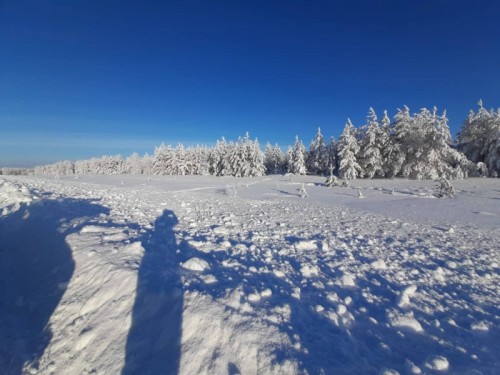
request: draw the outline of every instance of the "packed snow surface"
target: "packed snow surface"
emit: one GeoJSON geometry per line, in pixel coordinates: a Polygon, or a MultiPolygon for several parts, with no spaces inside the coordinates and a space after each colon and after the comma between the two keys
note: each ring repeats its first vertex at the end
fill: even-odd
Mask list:
{"type": "Polygon", "coordinates": [[[492,374],[500,369],[500,267],[500,179],[454,180],[456,198],[440,199],[434,197],[435,183],[428,181],[386,180],[355,180],[350,187],[324,187],[322,177],[272,176],[245,179],[190,176],[150,177],[129,175],[70,178],[8,177],[0,179],[0,374],[333,374],[371,373],[388,374],[457,373],[492,374]],[[297,192],[303,187],[308,196],[297,192]]]}

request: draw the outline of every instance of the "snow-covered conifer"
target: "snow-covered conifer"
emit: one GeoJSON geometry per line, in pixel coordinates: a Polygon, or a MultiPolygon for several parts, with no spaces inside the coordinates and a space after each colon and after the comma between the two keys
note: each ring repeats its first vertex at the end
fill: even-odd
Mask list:
{"type": "Polygon", "coordinates": [[[380,122],[380,126],[382,141],[380,142],[382,146],[381,150],[381,154],[383,162],[384,177],[395,177],[399,172],[403,163],[404,159],[396,140],[395,135],[394,125],[392,125],[386,109],[384,110],[384,114],[380,122]]]}
{"type": "Polygon", "coordinates": [[[264,155],[257,140],[252,141],[247,133],[244,137],[240,137],[236,143],[230,142],[227,146],[225,156],[223,160],[223,175],[230,175],[238,177],[244,177],[259,176],[263,175],[265,171],[264,160],[264,155]]]}
{"type": "Polygon", "coordinates": [[[329,144],[327,146],[328,163],[327,161],[328,169],[328,171],[330,175],[336,170],[337,170],[337,144],[334,137],[332,136],[331,136],[329,144]]]}
{"type": "Polygon", "coordinates": [[[346,179],[354,179],[360,175],[361,169],[357,161],[356,156],[359,151],[359,146],[356,139],[354,127],[349,118],[341,135],[337,146],[339,162],[339,177],[346,179]]]}
{"type": "Polygon", "coordinates": [[[137,152],[133,152],[130,156],[126,158],[124,165],[124,173],[135,174],[133,175],[138,175],[143,173],[142,169],[142,165],[141,158],[137,152]]]}
{"type": "Polygon", "coordinates": [[[309,150],[307,154],[306,166],[309,173],[314,174],[323,175],[327,173],[328,169],[328,151],[320,128],[319,127],[316,136],[311,142],[309,150]]]}
{"type": "Polygon", "coordinates": [[[264,156],[264,165],[266,169],[266,173],[269,174],[273,174],[275,173],[273,157],[272,152],[272,148],[271,143],[267,142],[265,147],[264,156]]]}
{"type": "Polygon", "coordinates": [[[228,149],[227,142],[223,136],[210,151],[208,159],[208,170],[211,175],[220,176],[224,176],[224,161],[226,157],[227,149],[228,149]]]}
{"type": "Polygon", "coordinates": [[[166,175],[171,174],[171,166],[175,157],[175,151],[173,147],[169,145],[162,144],[155,148],[153,159],[153,173],[157,175],[166,175]]]}
{"type": "Polygon", "coordinates": [[[201,175],[208,175],[209,173],[208,163],[209,153],[209,148],[200,146],[195,147],[190,147],[186,150],[187,158],[189,162],[190,169],[188,174],[201,175]]]}
{"type": "Polygon", "coordinates": [[[483,106],[482,101],[479,101],[479,108],[477,113],[471,110],[467,119],[463,124],[457,138],[458,144],[458,149],[464,153],[472,162],[477,163],[482,162],[486,164],[490,175],[496,174],[500,174],[500,108],[496,112],[492,109],[488,111],[483,106]]]}
{"type": "Polygon", "coordinates": [[[468,174],[464,168],[469,168],[463,161],[463,157],[450,147],[451,139],[446,112],[441,115],[436,114],[438,109],[434,108],[432,112],[424,108],[414,115],[410,114],[409,108],[405,106],[403,110],[399,110],[395,117],[394,130],[390,144],[386,148],[389,164],[389,176],[394,176],[400,173],[404,177],[416,179],[436,179],[441,177],[452,178],[460,178],[468,174]]]}
{"type": "Polygon", "coordinates": [[[280,174],[284,172],[284,167],[283,165],[284,161],[284,157],[283,153],[277,143],[273,148],[268,142],[266,145],[264,156],[264,163],[266,170],[266,174],[280,174]]]}
{"type": "Polygon", "coordinates": [[[380,129],[376,114],[372,107],[371,109],[370,107],[367,119],[368,121],[364,138],[360,141],[359,163],[364,175],[370,179],[376,176],[380,177],[384,175],[382,152],[383,145],[385,137],[385,133],[380,129]]]}
{"type": "Polygon", "coordinates": [[[287,159],[287,169],[288,173],[300,175],[304,175],[307,173],[305,161],[306,155],[305,148],[303,144],[300,139],[296,136],[294,145],[287,153],[288,158],[287,159]]]}

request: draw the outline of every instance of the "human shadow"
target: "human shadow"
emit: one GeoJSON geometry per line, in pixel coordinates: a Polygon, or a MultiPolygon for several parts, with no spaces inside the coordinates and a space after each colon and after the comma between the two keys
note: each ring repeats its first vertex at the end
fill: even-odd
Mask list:
{"type": "Polygon", "coordinates": [[[61,300],[73,275],[75,267],[71,249],[65,240],[67,236],[80,230],[82,225],[86,224],[90,218],[109,213],[108,209],[91,200],[63,198],[65,199],[41,199],[29,205],[24,204],[16,211],[0,218],[0,374],[22,374],[28,368],[37,370],[39,360],[52,338],[50,319],[61,300]]]}
{"type": "Polygon", "coordinates": [[[127,338],[125,364],[122,370],[122,375],[137,374],[174,374],[179,372],[181,345],[183,297],[181,280],[178,268],[177,251],[174,228],[178,222],[175,213],[166,209],[156,221],[153,229],[142,236],[140,240],[145,250],[138,273],[136,296],[132,312],[132,318],[131,327],[127,338]]]}

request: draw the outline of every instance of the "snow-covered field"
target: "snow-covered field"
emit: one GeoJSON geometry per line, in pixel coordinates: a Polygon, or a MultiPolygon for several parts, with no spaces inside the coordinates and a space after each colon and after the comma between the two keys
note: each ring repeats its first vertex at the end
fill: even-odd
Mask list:
{"type": "Polygon", "coordinates": [[[396,180],[356,180],[347,188],[326,188],[321,177],[274,176],[244,179],[188,176],[184,177],[108,176],[55,179],[1,176],[0,187],[0,374],[79,374],[266,374],[441,373],[494,374],[500,370],[500,179],[471,179],[453,182],[458,196],[450,199],[433,198],[435,182],[396,180]],[[303,183],[309,197],[300,198],[298,190],[303,183]]]}

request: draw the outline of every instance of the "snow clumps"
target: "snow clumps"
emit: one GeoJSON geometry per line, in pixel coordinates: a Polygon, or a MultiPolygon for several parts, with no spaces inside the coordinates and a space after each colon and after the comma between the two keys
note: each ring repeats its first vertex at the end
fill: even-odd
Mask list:
{"type": "Polygon", "coordinates": [[[192,271],[202,272],[210,268],[209,264],[205,260],[195,257],[194,257],[181,264],[183,268],[192,271]]]}

